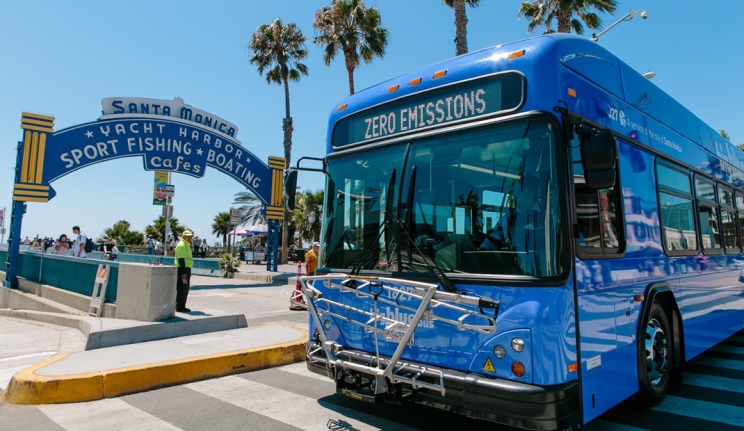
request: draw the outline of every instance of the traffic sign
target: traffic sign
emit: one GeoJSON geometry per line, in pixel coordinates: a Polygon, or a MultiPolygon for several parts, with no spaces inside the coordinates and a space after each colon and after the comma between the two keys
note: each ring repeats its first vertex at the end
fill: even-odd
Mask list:
{"type": "Polygon", "coordinates": [[[241,211],[236,209],[233,209],[230,214],[230,221],[231,225],[237,225],[241,223],[242,215],[241,211]]]}
{"type": "Polygon", "coordinates": [[[170,197],[174,197],[175,191],[175,185],[167,185],[166,188],[166,196],[170,198],[170,197]]]}

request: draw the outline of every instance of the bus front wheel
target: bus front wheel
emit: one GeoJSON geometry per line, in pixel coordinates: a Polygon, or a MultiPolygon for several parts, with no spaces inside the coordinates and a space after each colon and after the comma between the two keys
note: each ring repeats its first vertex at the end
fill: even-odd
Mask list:
{"type": "Polygon", "coordinates": [[[671,383],[674,367],[674,350],[672,345],[673,335],[667,314],[663,308],[658,302],[654,302],[644,327],[639,345],[639,355],[640,365],[639,369],[640,389],[636,400],[642,405],[648,407],[657,406],[664,398],[671,383]]]}

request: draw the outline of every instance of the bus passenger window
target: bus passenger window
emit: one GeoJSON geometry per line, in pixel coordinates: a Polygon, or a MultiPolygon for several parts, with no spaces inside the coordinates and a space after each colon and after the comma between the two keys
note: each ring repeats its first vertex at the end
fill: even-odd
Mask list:
{"type": "Polygon", "coordinates": [[[714,251],[720,251],[721,247],[719,236],[719,223],[716,208],[703,204],[698,204],[698,211],[701,233],[701,240],[703,247],[707,252],[714,251]]]}
{"type": "Polygon", "coordinates": [[[616,184],[613,188],[597,190],[591,189],[585,185],[583,171],[581,165],[581,155],[577,147],[572,150],[572,160],[574,175],[574,182],[576,205],[576,217],[578,229],[577,242],[581,252],[593,254],[616,254],[621,252],[621,244],[619,224],[618,198],[616,190],[620,187],[616,184]]]}
{"type": "Polygon", "coordinates": [[[721,235],[721,225],[719,217],[719,208],[716,201],[716,188],[714,183],[706,180],[696,174],[694,183],[695,185],[695,192],[698,203],[698,216],[700,231],[700,241],[703,247],[704,252],[709,253],[720,253],[722,248],[721,235]]]}
{"type": "Polygon", "coordinates": [[[698,248],[697,243],[697,234],[692,192],[689,173],[681,168],[676,169],[664,163],[657,163],[657,180],[663,244],[665,250],[672,254],[684,254],[688,255],[695,254],[698,248]]]}

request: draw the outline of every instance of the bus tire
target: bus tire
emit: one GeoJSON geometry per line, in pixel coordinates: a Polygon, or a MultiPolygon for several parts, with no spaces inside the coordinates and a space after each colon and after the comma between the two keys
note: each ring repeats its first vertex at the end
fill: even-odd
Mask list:
{"type": "Polygon", "coordinates": [[[644,407],[653,407],[662,402],[669,388],[674,376],[674,352],[672,327],[669,322],[668,315],[664,309],[658,302],[654,301],[647,320],[644,324],[644,330],[640,333],[643,337],[639,342],[639,377],[640,389],[635,399],[644,407]]]}

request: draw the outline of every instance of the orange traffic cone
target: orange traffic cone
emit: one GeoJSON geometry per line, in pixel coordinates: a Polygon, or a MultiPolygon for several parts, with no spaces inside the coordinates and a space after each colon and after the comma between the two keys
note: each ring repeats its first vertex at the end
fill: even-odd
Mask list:
{"type": "Polygon", "coordinates": [[[300,278],[302,275],[302,263],[298,260],[297,273],[297,279],[294,291],[290,299],[290,303],[289,310],[306,310],[301,290],[301,285],[300,278]]]}

